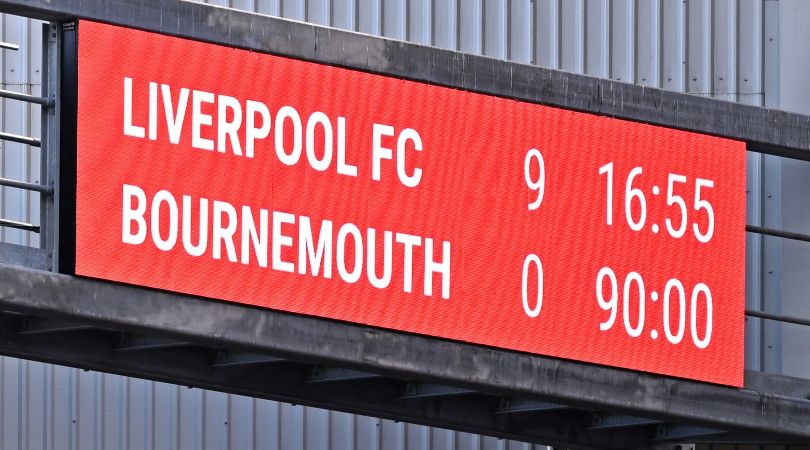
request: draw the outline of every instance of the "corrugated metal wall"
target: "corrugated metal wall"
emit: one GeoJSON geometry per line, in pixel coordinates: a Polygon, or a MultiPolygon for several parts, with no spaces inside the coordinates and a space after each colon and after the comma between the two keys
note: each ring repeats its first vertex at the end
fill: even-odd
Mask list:
{"type": "Polygon", "coordinates": [[[240,9],[467,52],[677,91],[709,95],[727,100],[758,104],[763,103],[763,50],[764,0],[386,0],[207,0],[206,3],[240,9]]]}
{"type": "MultiPolygon", "coordinates": [[[[783,65],[779,75],[778,108],[810,115],[810,85],[807,81],[807,75],[810,71],[810,48],[805,44],[810,37],[810,30],[807,26],[810,13],[810,2],[803,0],[780,0],[778,22],[780,37],[779,58],[785,63],[789,62],[789,67],[783,65]]],[[[778,249],[780,264],[773,273],[778,290],[771,295],[779,295],[779,303],[770,306],[773,311],[805,318],[810,317],[810,307],[808,274],[810,270],[810,244],[805,242],[782,240],[778,249]]],[[[778,225],[787,230],[810,234],[810,209],[806,195],[810,190],[810,162],[784,159],[778,166],[778,173],[773,177],[778,186],[778,204],[781,208],[778,225]]],[[[810,327],[782,324],[777,334],[781,339],[777,353],[773,358],[781,363],[772,369],[810,379],[810,361],[807,357],[807,350],[810,339],[810,327]]]]}
{"type": "Polygon", "coordinates": [[[142,449],[325,450],[541,450],[545,447],[421,426],[196,389],[3,357],[0,361],[0,450],[35,449],[63,450],[142,449]]]}
{"type": "MultiPolygon", "coordinates": [[[[782,0],[680,0],[208,0],[209,3],[451,49],[655,87],[772,107],[780,106],[780,69],[790,62],[781,61],[778,35],[782,0]]],[[[142,449],[154,448],[361,449],[527,449],[525,444],[272,402],[0,357],[0,450],[21,448],[78,449],[107,448],[142,449]]],[[[0,50],[1,88],[38,95],[41,88],[41,24],[9,15],[0,15],[1,40],[22,46],[19,52],[0,50]]],[[[762,173],[780,178],[781,165],[755,154],[749,156],[749,223],[759,224],[762,217],[781,217],[781,197],[771,192],[760,196],[767,182],[762,173]],[[765,198],[778,204],[776,209],[763,203],[765,198]]],[[[0,142],[0,173],[2,177],[31,181],[38,180],[40,150],[9,142],[0,142]]],[[[0,100],[0,130],[39,137],[39,107],[11,100],[0,100]]],[[[0,188],[0,218],[38,223],[38,196],[9,188],[0,188]]],[[[749,236],[749,306],[759,308],[762,292],[780,288],[780,283],[762,279],[760,260],[768,254],[761,241],[749,236]]],[[[777,340],[749,346],[748,367],[781,371],[782,365],[762,363],[767,357],[754,350],[779,344],[777,340]]],[[[0,228],[1,241],[38,246],[36,234],[0,228]]],[[[750,321],[748,335],[760,339],[759,321],[750,321]]]]}

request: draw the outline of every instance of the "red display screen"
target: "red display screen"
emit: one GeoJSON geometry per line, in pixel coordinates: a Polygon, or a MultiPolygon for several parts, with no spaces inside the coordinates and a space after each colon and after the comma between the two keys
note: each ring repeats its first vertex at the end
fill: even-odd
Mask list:
{"type": "Polygon", "coordinates": [[[615,119],[90,22],[79,23],[78,88],[76,274],[297,313],[562,358],[735,386],[743,384],[745,146],[742,142],[615,119]]]}

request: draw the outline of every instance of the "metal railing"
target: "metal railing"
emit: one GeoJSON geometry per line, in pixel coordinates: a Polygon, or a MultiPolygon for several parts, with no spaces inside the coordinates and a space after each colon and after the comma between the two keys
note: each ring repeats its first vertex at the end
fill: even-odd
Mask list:
{"type": "MultiPolygon", "coordinates": [[[[59,116],[57,110],[56,93],[59,80],[58,49],[59,36],[57,24],[45,24],[42,33],[43,39],[41,80],[42,96],[28,94],[0,88],[0,98],[8,100],[17,101],[40,106],[41,137],[21,135],[0,130],[0,141],[14,142],[28,146],[27,151],[33,151],[33,148],[40,148],[40,163],[38,181],[33,182],[14,178],[0,177],[0,187],[22,190],[38,194],[40,207],[38,214],[32,214],[40,220],[17,220],[0,215],[0,227],[25,231],[39,234],[39,248],[22,249],[17,247],[25,247],[0,242],[2,255],[0,261],[13,263],[18,260],[24,264],[33,264],[37,269],[56,270],[57,235],[58,229],[57,219],[59,159],[59,116]]],[[[12,43],[0,42],[0,51],[20,51],[20,46],[12,43]]]]}
{"type": "MultiPolygon", "coordinates": [[[[25,190],[38,192],[45,196],[52,195],[53,189],[48,186],[10,179],[0,177],[0,186],[10,187],[25,190]]],[[[52,103],[46,98],[0,89],[0,98],[9,99],[38,104],[46,108],[52,106],[52,103]]],[[[39,139],[32,137],[18,135],[0,131],[0,140],[15,142],[35,147],[41,147],[42,143],[39,139]]],[[[40,225],[2,218],[0,218],[0,226],[40,233],[40,225]]],[[[0,42],[0,49],[15,51],[19,51],[19,46],[14,44],[4,42],[0,42]]]]}

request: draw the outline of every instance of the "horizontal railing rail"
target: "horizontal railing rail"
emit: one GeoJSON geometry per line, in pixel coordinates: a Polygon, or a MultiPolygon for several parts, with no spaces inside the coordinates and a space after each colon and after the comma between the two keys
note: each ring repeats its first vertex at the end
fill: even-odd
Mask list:
{"type": "MultiPolygon", "coordinates": [[[[53,108],[56,100],[47,98],[8,90],[0,88],[0,98],[25,102],[42,106],[44,115],[53,108]]],[[[8,188],[14,188],[38,193],[45,197],[52,196],[54,192],[54,186],[0,177],[0,186],[8,188]]],[[[39,234],[43,231],[40,225],[23,221],[0,217],[0,227],[3,227],[27,231],[39,234]]],[[[43,148],[42,139],[0,131],[0,140],[18,143],[33,147],[43,148]]],[[[17,51],[21,48],[15,44],[0,41],[0,49],[17,51]]],[[[38,222],[42,223],[42,216],[38,222]]],[[[42,150],[47,153],[47,148],[42,150]]],[[[44,160],[46,155],[41,155],[44,160]]]]}

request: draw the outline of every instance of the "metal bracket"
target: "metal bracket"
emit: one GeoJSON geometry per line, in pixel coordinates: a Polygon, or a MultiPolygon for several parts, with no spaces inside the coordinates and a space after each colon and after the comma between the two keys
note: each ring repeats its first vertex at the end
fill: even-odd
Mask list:
{"type": "Polygon", "coordinates": [[[323,382],[346,381],[366,380],[381,377],[380,375],[367,372],[341,368],[335,368],[320,366],[316,366],[312,368],[308,382],[323,382]]]}
{"type": "Polygon", "coordinates": [[[474,394],[475,391],[463,388],[436,384],[429,384],[413,382],[406,382],[404,386],[402,398],[424,398],[446,396],[465,395],[474,394]]]}
{"type": "Polygon", "coordinates": [[[261,364],[272,364],[286,362],[287,360],[277,357],[267,355],[244,352],[234,352],[223,350],[221,350],[216,353],[216,361],[210,366],[213,368],[234,367],[261,364]]]}

